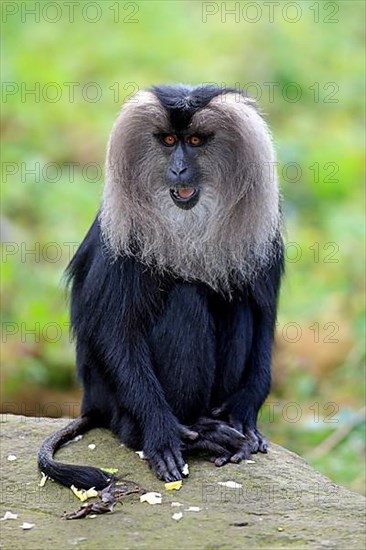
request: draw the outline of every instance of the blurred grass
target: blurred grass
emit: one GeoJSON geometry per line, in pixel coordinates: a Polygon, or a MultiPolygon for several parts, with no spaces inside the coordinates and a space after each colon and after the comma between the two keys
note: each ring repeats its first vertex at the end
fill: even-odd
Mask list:
{"type": "MultiPolygon", "coordinates": [[[[309,454],[335,427],[324,422],[325,403],[337,403],[337,427],[364,402],[364,170],[364,2],[352,1],[326,3],[338,7],[337,23],[324,23],[330,7],[318,2],[320,22],[314,23],[313,3],[297,1],[302,17],[295,23],[287,22],[281,12],[283,4],[276,10],[274,23],[270,23],[264,4],[259,22],[249,24],[242,16],[237,24],[231,15],[222,21],[223,2],[214,4],[220,11],[202,23],[202,3],[182,1],[150,1],[131,3],[138,6],[137,23],[122,22],[131,9],[120,1],[120,22],[114,23],[113,2],[99,2],[102,15],[96,24],[83,20],[79,6],[73,23],[69,23],[66,9],[62,9],[62,18],[57,23],[35,22],[31,15],[21,21],[21,10],[2,24],[2,81],[20,87],[13,95],[2,95],[2,218],[4,226],[2,280],[3,349],[2,354],[2,403],[23,404],[31,413],[36,404],[60,403],[60,411],[66,413],[64,403],[78,401],[74,380],[74,351],[67,332],[67,304],[60,280],[74,246],[82,239],[98,209],[103,177],[92,183],[81,169],[88,163],[103,165],[109,131],[122,101],[135,90],[158,82],[213,82],[230,86],[251,84],[249,92],[261,91],[260,104],[272,128],[278,152],[287,231],[288,251],[287,275],[282,289],[274,370],[274,386],[271,399],[282,404],[297,402],[303,412],[300,421],[291,424],[280,413],[268,426],[264,420],[263,427],[274,440],[302,454],[309,454]],[[64,167],[61,176],[52,184],[52,169],[38,179],[23,171],[34,167],[56,162],[64,167]],[[61,91],[61,98],[53,103],[42,98],[42,91],[54,93],[48,83],[56,83],[61,91]],[[301,100],[292,103],[281,92],[287,85],[289,97],[294,90],[289,83],[295,83],[301,91],[301,100]],[[40,99],[20,92],[39,85],[40,99]],[[102,95],[97,102],[89,101],[95,90],[89,83],[95,82],[102,95]],[[320,423],[314,423],[313,402],[320,403],[320,423]],[[75,99],[71,101],[65,83],[75,82],[75,99]],[[14,163],[17,171],[12,177],[4,171],[5,163],[14,163]],[[66,163],[76,163],[74,182],[69,176],[66,163]],[[57,251],[62,253],[55,263],[46,260],[57,251]],[[270,82],[275,83],[273,102],[268,92],[270,82]],[[36,255],[25,253],[39,246],[36,255]],[[301,330],[300,338],[296,338],[297,325],[301,330]]],[[[359,425],[329,454],[311,462],[337,482],[363,492],[364,428],[359,425]]]]}

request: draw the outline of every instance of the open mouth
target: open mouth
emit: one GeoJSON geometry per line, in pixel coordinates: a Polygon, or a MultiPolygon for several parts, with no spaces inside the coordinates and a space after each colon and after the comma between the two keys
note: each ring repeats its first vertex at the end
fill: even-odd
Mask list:
{"type": "Polygon", "coordinates": [[[170,189],[170,194],[173,201],[175,205],[183,209],[190,209],[194,207],[197,203],[199,198],[199,189],[194,187],[175,187],[170,189]]]}

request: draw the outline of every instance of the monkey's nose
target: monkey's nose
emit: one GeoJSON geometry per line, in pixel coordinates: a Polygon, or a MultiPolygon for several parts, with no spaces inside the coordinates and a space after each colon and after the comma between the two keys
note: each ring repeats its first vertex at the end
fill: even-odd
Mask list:
{"type": "Polygon", "coordinates": [[[169,169],[174,176],[180,176],[182,174],[187,171],[187,167],[183,166],[184,167],[170,167],[169,169]]]}
{"type": "Polygon", "coordinates": [[[188,184],[191,176],[190,172],[185,165],[179,166],[175,165],[168,168],[166,175],[167,179],[167,183],[171,186],[176,187],[174,186],[184,185],[188,184]]]}

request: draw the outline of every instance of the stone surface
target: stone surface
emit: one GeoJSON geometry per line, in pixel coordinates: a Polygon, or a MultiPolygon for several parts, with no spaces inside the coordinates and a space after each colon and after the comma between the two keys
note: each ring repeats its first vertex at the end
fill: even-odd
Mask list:
{"type": "Polygon", "coordinates": [[[94,549],[193,549],[218,550],[243,548],[336,549],[365,549],[365,497],[337,486],[314,470],[301,457],[273,444],[268,455],[253,456],[254,463],[226,466],[220,469],[201,459],[189,459],[190,475],[179,491],[167,491],[162,483],[153,477],[146,462],[140,459],[133,451],[121,446],[107,430],[92,430],[80,440],[65,447],[57,455],[57,460],[119,469],[119,473],[130,479],[138,482],[148,490],[162,492],[162,504],[153,506],[139,501],[135,495],[126,497],[123,505],[117,505],[114,513],[75,521],[65,521],[63,514],[79,509],[80,503],[70,490],[48,480],[44,487],[39,487],[40,476],[36,463],[37,451],[43,439],[68,423],[65,419],[26,418],[21,416],[4,415],[1,425],[1,471],[2,475],[1,518],[7,510],[18,515],[18,519],[0,521],[2,548],[7,549],[55,550],[76,547],[94,549]],[[233,489],[218,485],[230,479],[243,487],[233,489]],[[182,511],[183,517],[178,521],[172,520],[172,514],[182,511]],[[35,525],[29,530],[22,530],[23,521],[35,525]],[[200,507],[200,512],[187,511],[188,506],[200,507]],[[170,507],[173,501],[183,503],[182,507],[170,507]],[[89,444],[95,444],[95,449],[89,449],[89,444]],[[8,460],[11,455],[17,459],[8,460]]]}

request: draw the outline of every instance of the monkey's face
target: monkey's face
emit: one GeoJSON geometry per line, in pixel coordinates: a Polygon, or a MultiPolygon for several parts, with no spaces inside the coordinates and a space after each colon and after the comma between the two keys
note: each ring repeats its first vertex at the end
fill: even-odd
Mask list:
{"type": "MultiPolygon", "coordinates": [[[[174,108],[173,114],[161,98],[151,92],[142,91],[135,98],[125,105],[114,127],[110,142],[107,166],[109,173],[114,172],[113,179],[124,185],[124,191],[133,202],[152,206],[178,221],[190,223],[205,213],[206,220],[209,211],[213,213],[224,201],[232,196],[235,202],[240,198],[246,183],[245,172],[239,158],[245,148],[247,156],[251,148],[244,145],[237,119],[233,120],[233,112],[226,103],[227,98],[215,97],[206,108],[194,110],[188,118],[185,109],[174,108]],[[178,214],[182,211],[195,210],[194,218],[178,214]],[[235,176],[240,165],[239,178],[235,176]]],[[[248,110],[255,110],[248,106],[248,110]]]]}
{"type": "Polygon", "coordinates": [[[156,137],[162,148],[161,154],[165,154],[166,162],[165,180],[169,190],[170,196],[174,204],[181,209],[188,210],[194,207],[199,200],[202,175],[198,160],[199,150],[207,144],[209,136],[207,136],[187,132],[178,134],[168,133],[159,133],[156,137]]]}
{"type": "MultiPolygon", "coordinates": [[[[198,217],[200,212],[205,212],[207,217],[208,211],[213,212],[230,194],[230,190],[243,192],[244,184],[239,191],[235,175],[235,168],[238,164],[238,156],[241,152],[242,139],[233,125],[228,132],[229,120],[224,125],[214,107],[213,110],[206,109],[193,115],[189,123],[183,127],[172,124],[171,117],[165,120],[164,126],[152,129],[150,137],[147,141],[153,152],[154,163],[150,166],[149,189],[154,191],[154,195],[157,199],[155,205],[166,211],[170,211],[173,216],[182,220],[186,219],[190,223],[198,217]],[[198,205],[200,206],[194,218],[181,216],[174,212],[177,208],[187,211],[193,209],[198,205]]],[[[240,184],[245,183],[243,171],[241,171],[240,184]]],[[[144,161],[143,157],[139,164],[142,168],[144,161]]]]}

